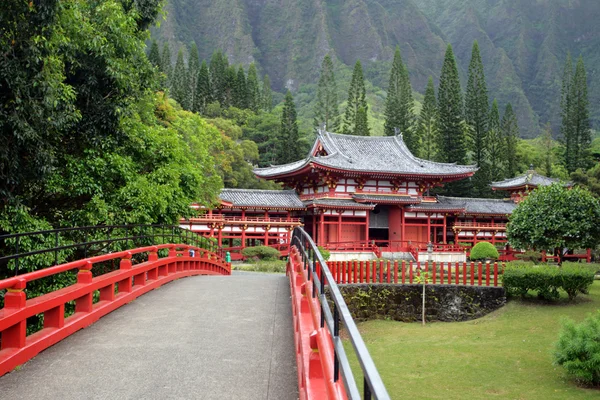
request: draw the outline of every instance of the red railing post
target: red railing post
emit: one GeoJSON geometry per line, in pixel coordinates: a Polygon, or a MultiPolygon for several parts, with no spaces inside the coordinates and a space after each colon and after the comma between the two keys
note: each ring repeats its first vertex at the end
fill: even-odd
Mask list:
{"type": "Polygon", "coordinates": [[[478,285],[481,286],[482,284],[482,263],[480,262],[478,262],[478,285]]]}
{"type": "Polygon", "coordinates": [[[488,262],[486,262],[486,286],[490,286],[490,263],[488,262]]]}
{"type": "Polygon", "coordinates": [[[493,271],[494,275],[494,279],[493,284],[496,288],[498,285],[498,264],[496,261],[494,264],[494,269],[493,271]]]}
{"type": "Polygon", "coordinates": [[[409,263],[409,283],[412,284],[413,282],[413,263],[411,260],[409,263]]]}
{"type": "MultiPolygon", "coordinates": [[[[75,299],[75,312],[85,312],[87,313],[92,311],[93,300],[93,296],[92,292],[85,294],[79,298],[75,299]]],[[[92,267],[92,263],[89,261],[83,265],[79,267],[79,271],[77,277],[77,284],[91,284],[93,276],[91,271],[92,267]]]]}
{"type": "Polygon", "coordinates": [[[467,263],[465,262],[463,262],[463,285],[466,285],[467,283],[467,263]]]}
{"type": "Polygon", "coordinates": [[[60,304],[59,306],[55,307],[44,312],[44,321],[43,328],[62,328],[64,325],[64,304],[60,304]]]}
{"type": "Polygon", "coordinates": [[[370,260],[366,262],[366,283],[370,283],[371,277],[371,262],[370,260]]]}
{"type": "Polygon", "coordinates": [[[470,279],[470,283],[473,287],[474,283],[474,279],[475,273],[474,266],[474,262],[471,262],[470,265],[470,270],[471,274],[470,279]]]}
{"type": "Polygon", "coordinates": [[[404,260],[402,260],[401,267],[401,280],[402,284],[405,284],[406,270],[406,261],[404,260]]]}
{"type": "Polygon", "coordinates": [[[394,283],[397,284],[398,282],[398,261],[396,260],[394,260],[394,283]]]}
{"type": "Polygon", "coordinates": [[[445,272],[444,267],[444,263],[442,262],[440,262],[440,284],[443,284],[444,282],[444,276],[445,272]]]}
{"type": "Polygon", "coordinates": [[[361,260],[359,265],[360,267],[360,283],[363,283],[364,281],[364,262],[362,261],[361,260]]]}
{"type": "Polygon", "coordinates": [[[432,264],[432,283],[435,284],[436,284],[436,278],[437,280],[436,271],[436,263],[435,260],[432,264]]]}
{"type": "MultiPolygon", "coordinates": [[[[22,319],[2,332],[1,341],[1,349],[14,348],[24,348],[26,341],[26,319],[22,319]]],[[[19,279],[17,283],[10,288],[8,288],[4,298],[5,303],[4,307],[4,311],[10,313],[14,312],[20,309],[25,308],[26,304],[26,295],[24,291],[26,287],[26,281],[23,279],[19,279]]]]}
{"type": "Polygon", "coordinates": [[[457,285],[459,284],[460,276],[460,269],[459,262],[455,262],[455,284],[457,285]]]}
{"type": "Polygon", "coordinates": [[[382,260],[380,260],[379,267],[379,283],[384,283],[383,277],[384,261],[382,260]]]}
{"type": "Polygon", "coordinates": [[[391,266],[391,262],[389,259],[387,262],[387,269],[386,267],[387,275],[387,283],[391,283],[391,272],[392,274],[391,266]]]}

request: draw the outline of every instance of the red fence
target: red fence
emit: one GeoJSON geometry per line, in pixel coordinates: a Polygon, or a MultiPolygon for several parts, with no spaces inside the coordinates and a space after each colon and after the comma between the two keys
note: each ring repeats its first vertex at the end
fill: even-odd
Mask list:
{"type": "Polygon", "coordinates": [[[188,245],[166,244],[113,253],[63,264],[0,281],[0,290],[7,289],[4,308],[0,312],[0,376],[29,360],[40,352],[75,332],[93,323],[103,316],[143,294],[175,279],[193,275],[230,275],[232,268],[214,253],[188,245]],[[28,282],[68,271],[78,269],[77,281],[74,285],[31,299],[27,299],[25,290],[28,282]],[[120,258],[120,270],[93,277],[91,272],[94,264],[108,261],[120,258]],[[28,336],[26,332],[27,318],[43,313],[44,319],[43,329],[28,336]],[[147,261],[132,266],[132,255],[148,253],[147,261]],[[75,301],[75,313],[65,318],[65,303],[75,301]],[[159,258],[158,249],[169,249],[168,257],[159,258]],[[94,293],[100,300],[94,303],[94,293]],[[190,250],[194,250],[194,254],[190,256],[190,250]]]}
{"type": "Polygon", "coordinates": [[[499,277],[503,270],[503,265],[495,263],[456,262],[452,263],[426,263],[389,261],[328,261],[328,266],[338,284],[373,283],[393,283],[397,284],[416,283],[416,278],[423,272],[428,274],[428,283],[435,284],[444,284],[490,286],[499,286],[499,277]]]}

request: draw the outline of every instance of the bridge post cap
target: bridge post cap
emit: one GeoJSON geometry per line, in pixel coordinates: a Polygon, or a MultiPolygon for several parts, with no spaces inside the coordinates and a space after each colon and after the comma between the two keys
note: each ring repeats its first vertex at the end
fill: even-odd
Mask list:
{"type": "Polygon", "coordinates": [[[310,346],[313,351],[318,351],[318,344],[317,340],[318,332],[315,330],[312,331],[309,337],[310,346]]]}
{"type": "Polygon", "coordinates": [[[156,246],[152,246],[151,248],[151,252],[158,252],[158,247],[156,246]]]}
{"type": "Polygon", "coordinates": [[[79,267],[79,270],[82,271],[91,271],[93,267],[93,263],[92,262],[88,260],[79,267]]]}
{"type": "Polygon", "coordinates": [[[126,259],[130,259],[132,258],[132,254],[129,250],[128,252],[126,252],[124,257],[122,257],[126,259]]]}
{"type": "Polygon", "coordinates": [[[21,291],[25,289],[26,287],[26,280],[22,278],[19,278],[14,285],[9,288],[9,291],[21,291]]]}

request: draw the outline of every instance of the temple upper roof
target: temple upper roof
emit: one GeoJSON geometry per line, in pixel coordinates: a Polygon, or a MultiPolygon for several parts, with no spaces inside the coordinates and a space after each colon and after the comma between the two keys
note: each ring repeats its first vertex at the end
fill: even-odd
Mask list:
{"type": "Polygon", "coordinates": [[[491,185],[492,189],[497,190],[510,190],[522,188],[527,186],[533,188],[541,186],[547,186],[560,181],[559,179],[551,178],[541,175],[537,173],[532,168],[524,174],[516,177],[503,180],[504,181],[492,182],[491,185]]]}
{"type": "Polygon", "coordinates": [[[287,164],[255,169],[254,171],[257,176],[264,178],[274,178],[289,175],[301,171],[310,165],[329,170],[334,170],[380,174],[417,176],[434,177],[450,177],[471,176],[478,168],[474,165],[458,165],[454,163],[439,163],[421,159],[414,156],[406,146],[401,136],[357,136],[331,133],[324,130],[319,130],[315,142],[311,151],[305,159],[287,164]]]}

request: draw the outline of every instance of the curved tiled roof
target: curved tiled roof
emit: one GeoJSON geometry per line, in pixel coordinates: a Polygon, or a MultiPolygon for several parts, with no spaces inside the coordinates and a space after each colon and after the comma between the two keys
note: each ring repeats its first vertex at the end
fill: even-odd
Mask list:
{"type": "Polygon", "coordinates": [[[438,200],[441,204],[464,207],[464,213],[468,215],[471,214],[507,215],[511,214],[517,205],[511,200],[476,198],[462,198],[438,196],[438,200]]]}
{"type": "Polygon", "coordinates": [[[385,194],[368,194],[364,193],[356,194],[356,193],[351,196],[358,202],[370,202],[379,204],[383,203],[406,204],[417,204],[421,202],[420,198],[408,195],[404,195],[392,194],[389,195],[385,194]]]}
{"type": "Polygon", "coordinates": [[[337,199],[322,198],[318,199],[315,199],[304,202],[305,206],[310,207],[312,206],[315,207],[335,209],[337,207],[342,208],[363,209],[367,209],[369,210],[374,208],[376,204],[358,203],[351,199],[337,199]]]}
{"type": "Polygon", "coordinates": [[[220,199],[233,204],[234,207],[278,208],[301,209],[306,208],[294,190],[267,190],[245,189],[222,189],[220,195],[220,199]]]}
{"type": "Polygon", "coordinates": [[[527,185],[528,186],[536,187],[541,186],[547,186],[560,181],[559,179],[551,178],[537,174],[534,170],[529,170],[523,175],[518,176],[514,178],[504,179],[506,180],[491,183],[491,187],[494,189],[509,189],[522,187],[527,185]]]}
{"type": "Polygon", "coordinates": [[[326,131],[319,131],[311,154],[313,154],[317,143],[321,143],[328,155],[324,156],[315,156],[309,155],[306,159],[287,164],[253,170],[257,176],[265,178],[288,174],[298,171],[311,163],[327,168],[349,171],[355,171],[404,175],[445,176],[470,175],[476,171],[477,167],[473,165],[468,166],[445,163],[438,163],[417,158],[409,150],[400,136],[356,136],[331,133],[326,131]]]}

